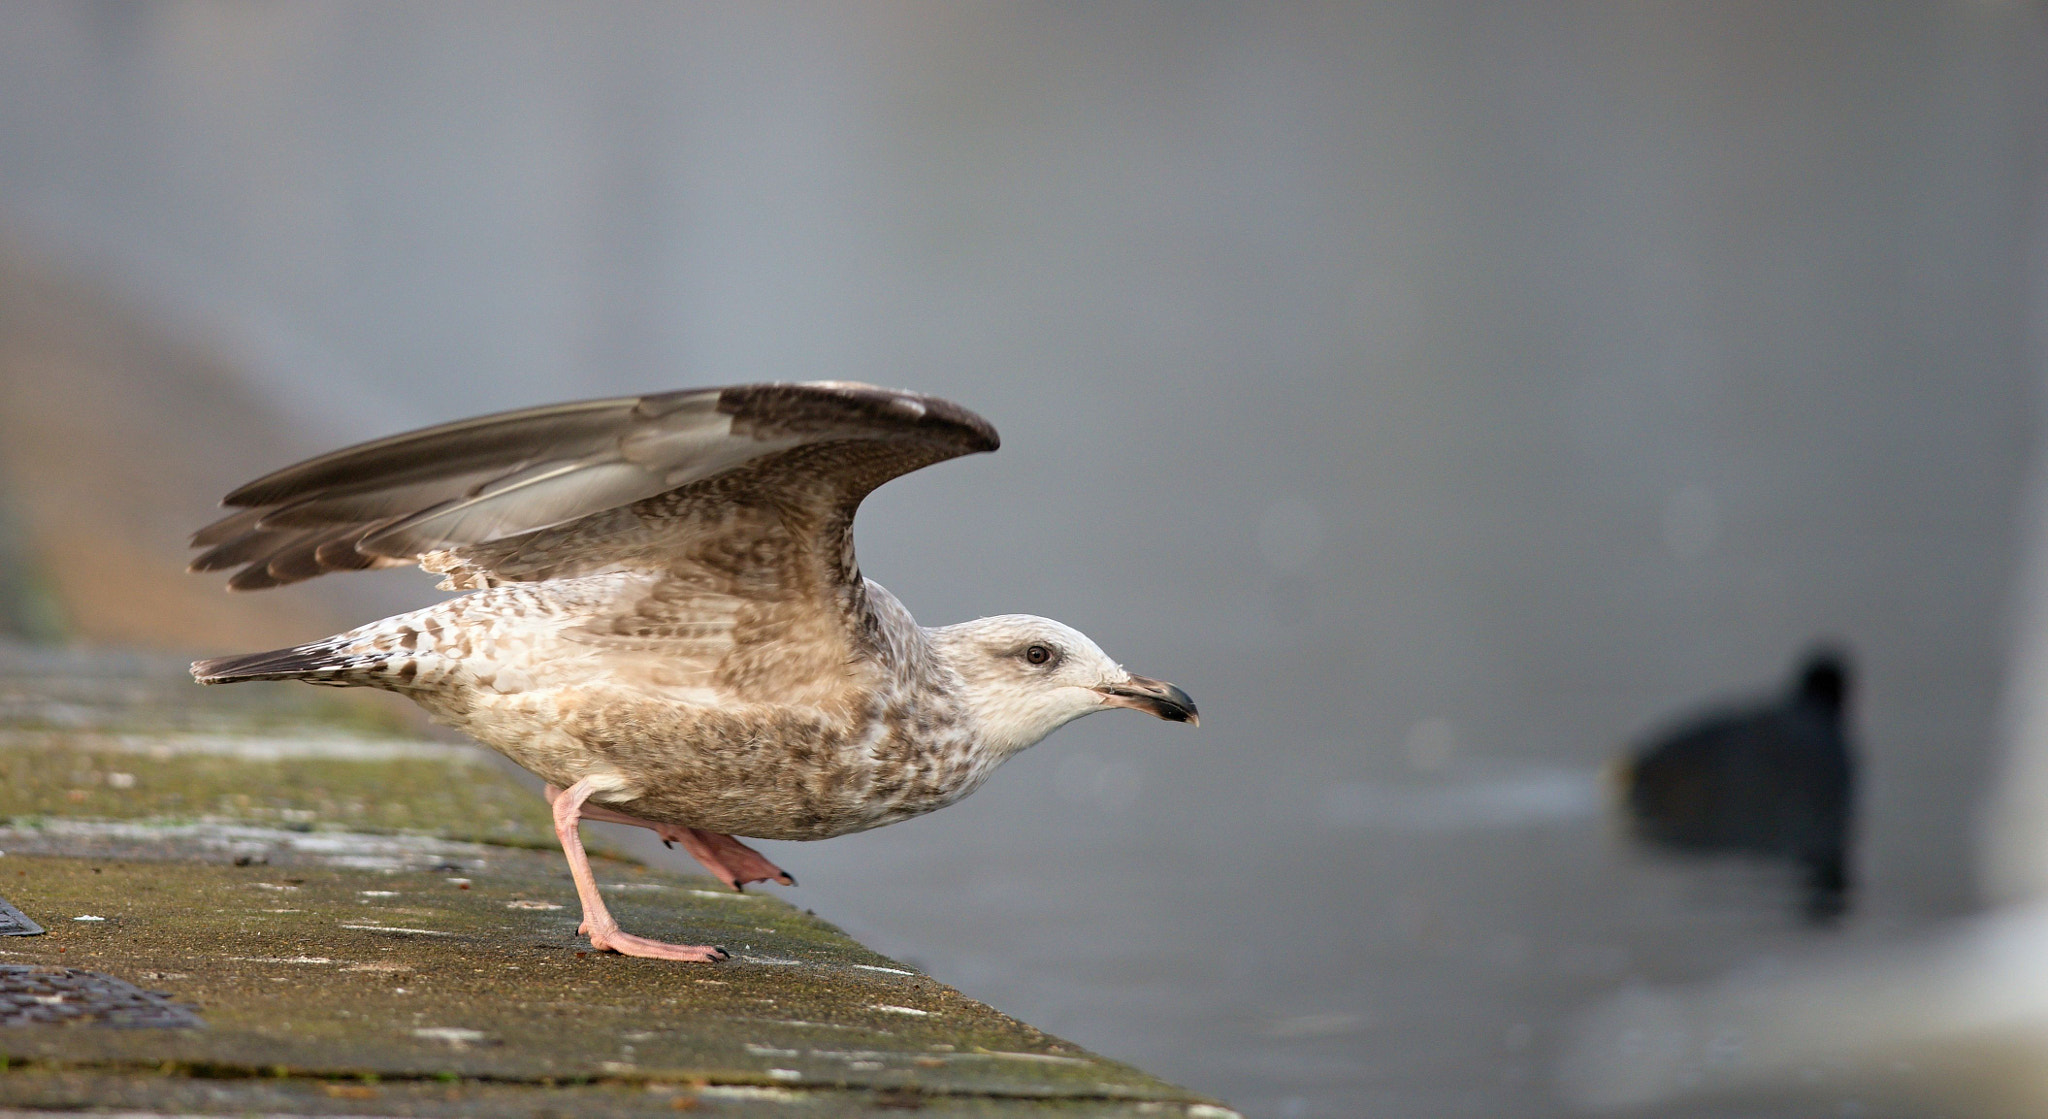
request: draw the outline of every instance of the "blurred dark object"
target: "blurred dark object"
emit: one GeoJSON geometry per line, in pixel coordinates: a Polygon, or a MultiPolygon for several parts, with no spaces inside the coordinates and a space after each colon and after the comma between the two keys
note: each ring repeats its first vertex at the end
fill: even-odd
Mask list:
{"type": "Polygon", "coordinates": [[[1646,842],[1685,852],[1743,854],[1790,861],[1804,871],[1804,914],[1815,923],[1830,923],[1846,912],[1851,887],[1849,869],[1855,759],[1846,723],[1853,676],[1845,653],[1825,646],[1812,652],[1797,670],[1787,694],[1768,703],[1716,708],[1655,736],[1635,750],[1622,775],[1635,834],[1646,842]]]}
{"type": "Polygon", "coordinates": [[[0,936],[31,936],[44,934],[45,930],[35,922],[3,898],[0,898],[0,936]]]}

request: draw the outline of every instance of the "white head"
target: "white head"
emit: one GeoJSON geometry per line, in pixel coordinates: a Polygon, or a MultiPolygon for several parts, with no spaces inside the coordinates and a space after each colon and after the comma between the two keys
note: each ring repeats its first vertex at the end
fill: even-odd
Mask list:
{"type": "Polygon", "coordinates": [[[938,657],[961,676],[983,745],[1005,757],[1034,744],[1072,719],[1111,707],[1130,707],[1169,720],[1198,724],[1195,704],[1178,686],[1128,673],[1081,632],[1055,621],[1030,615],[1002,615],[929,630],[938,657]]]}

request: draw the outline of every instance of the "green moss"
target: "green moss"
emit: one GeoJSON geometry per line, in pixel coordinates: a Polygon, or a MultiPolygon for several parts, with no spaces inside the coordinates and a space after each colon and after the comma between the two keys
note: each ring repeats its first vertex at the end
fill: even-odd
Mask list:
{"type": "Polygon", "coordinates": [[[781,1117],[800,1115],[810,1119],[915,1113],[935,1119],[1007,1119],[1025,1115],[1077,1119],[1142,1114],[1160,1119],[1182,1119],[1190,1114],[1184,1107],[1090,1099],[1043,1100],[990,1096],[949,1096],[856,1088],[805,1089],[795,1104],[772,1098],[751,1099],[688,1081],[636,1083],[608,1081],[586,1086],[545,1086],[485,1081],[361,1083],[305,1080],[208,1080],[174,1075],[39,1070],[0,1077],[0,1107],[55,1111],[130,1110],[180,1114],[349,1116],[368,1113],[433,1117],[474,1115],[672,1117],[682,1114],[781,1117]]]}
{"type": "Polygon", "coordinates": [[[224,821],[309,830],[343,830],[378,833],[406,832],[473,841],[551,848],[554,844],[551,819],[542,800],[495,770],[479,755],[473,761],[461,755],[367,760],[323,758],[240,759],[232,756],[108,749],[90,736],[57,734],[0,738],[0,820],[24,822],[44,817],[173,822],[224,821]]]}

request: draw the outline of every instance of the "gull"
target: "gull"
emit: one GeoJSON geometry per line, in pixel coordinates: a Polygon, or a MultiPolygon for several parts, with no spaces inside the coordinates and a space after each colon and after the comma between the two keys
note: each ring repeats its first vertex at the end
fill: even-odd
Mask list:
{"type": "Polygon", "coordinates": [[[570,403],[489,415],[359,444],[290,466],[235,489],[222,503],[238,510],[195,533],[193,571],[235,569],[229,588],[254,591],[338,571],[417,564],[463,595],[305,645],[196,662],[190,671],[201,684],[282,679],[393,690],[544,780],[592,947],[632,956],[701,962],[725,958],[719,947],[667,943],[623,933],[602,900],[578,832],[582,818],[648,827],[732,886],[791,877],[736,837],[815,841],[930,813],[973,792],[1001,763],[1077,717],[1117,706],[1196,725],[1196,706],[1178,686],[1129,673],[1078,630],[1048,619],[1013,613],[928,629],[856,564],[852,528],[858,504],[883,482],[936,462],[999,447],[991,424],[945,399],[843,381],[708,388],[570,403]]]}

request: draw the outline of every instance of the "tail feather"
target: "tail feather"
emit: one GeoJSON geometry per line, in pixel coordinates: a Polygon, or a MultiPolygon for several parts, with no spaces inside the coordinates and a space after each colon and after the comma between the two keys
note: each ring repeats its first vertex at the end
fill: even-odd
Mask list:
{"type": "Polygon", "coordinates": [[[350,651],[345,643],[329,640],[295,647],[202,660],[191,664],[190,673],[199,683],[207,685],[250,680],[279,680],[326,676],[362,667],[366,657],[350,651]]]}

